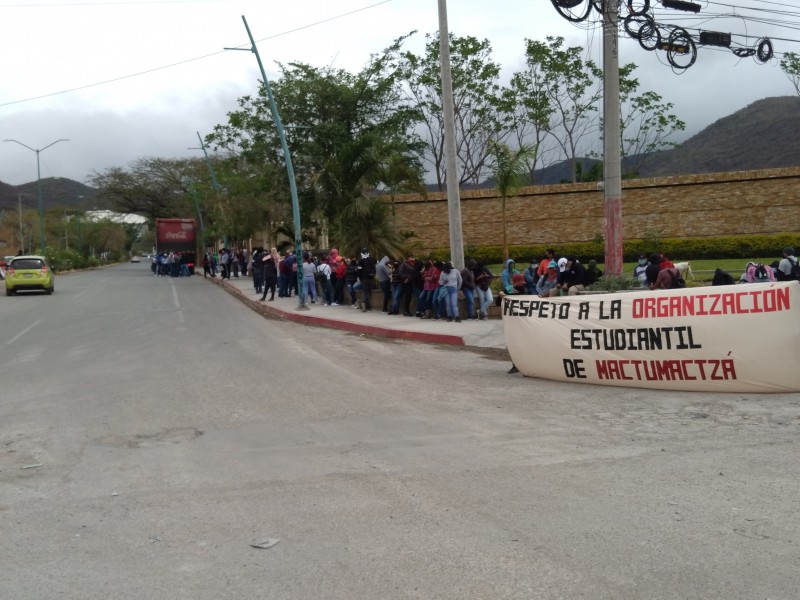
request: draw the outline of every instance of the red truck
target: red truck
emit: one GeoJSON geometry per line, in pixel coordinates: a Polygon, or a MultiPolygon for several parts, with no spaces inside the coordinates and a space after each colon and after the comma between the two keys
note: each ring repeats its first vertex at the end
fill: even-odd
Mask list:
{"type": "Polygon", "coordinates": [[[156,250],[157,254],[174,252],[180,253],[182,257],[181,264],[186,264],[193,275],[198,250],[197,246],[198,242],[196,219],[166,218],[156,218],[156,250]]]}

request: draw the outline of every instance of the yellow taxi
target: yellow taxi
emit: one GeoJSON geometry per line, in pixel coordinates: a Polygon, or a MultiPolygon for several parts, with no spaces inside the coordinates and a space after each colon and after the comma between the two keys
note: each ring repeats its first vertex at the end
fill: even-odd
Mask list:
{"type": "Polygon", "coordinates": [[[6,268],[5,279],[6,296],[14,296],[18,290],[41,290],[50,295],[54,290],[54,279],[52,271],[46,263],[44,257],[31,255],[27,256],[16,256],[11,259],[6,268]]]}

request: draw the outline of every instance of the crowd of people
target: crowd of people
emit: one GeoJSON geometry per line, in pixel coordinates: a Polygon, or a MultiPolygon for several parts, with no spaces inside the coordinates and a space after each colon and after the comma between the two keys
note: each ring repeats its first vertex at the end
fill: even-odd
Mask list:
{"type": "Polygon", "coordinates": [[[151,270],[154,276],[163,276],[182,277],[194,275],[195,271],[195,252],[168,252],[162,251],[151,256],[151,270]]]}
{"type": "MultiPolygon", "coordinates": [[[[495,300],[492,290],[493,273],[477,260],[467,260],[465,268],[459,271],[450,261],[416,258],[412,252],[395,260],[385,255],[377,261],[365,247],[352,257],[341,256],[335,247],[322,255],[306,251],[298,258],[291,248],[282,255],[275,247],[268,249],[257,247],[253,251],[222,249],[218,255],[208,251],[203,258],[204,277],[252,277],[254,291],[262,302],[299,295],[298,273],[302,274],[303,302],[325,306],[347,305],[368,312],[373,311],[373,300],[388,315],[460,322],[462,318],[480,320],[488,318],[488,308],[495,300]],[[462,298],[464,311],[460,312],[459,303],[462,298]]],[[[572,296],[583,292],[604,275],[592,259],[585,267],[575,255],[560,256],[550,247],[541,258],[533,257],[523,270],[519,270],[513,258],[506,260],[501,275],[500,296],[521,294],[541,297],[572,296]]],[[[641,255],[633,272],[633,287],[653,290],[685,287],[682,269],[663,254],[657,253],[641,255]]],[[[798,278],[799,270],[793,248],[784,248],[782,260],[766,265],[749,262],[739,281],[745,283],[798,278]]],[[[155,257],[153,268],[155,274],[182,274],[190,258],[186,255],[171,254],[155,257]]],[[[714,285],[735,283],[732,277],[718,269],[714,279],[714,285]]]]}
{"type": "MultiPolygon", "coordinates": [[[[261,294],[260,301],[267,302],[298,295],[298,273],[302,274],[304,302],[324,306],[348,306],[370,313],[379,304],[383,312],[390,315],[459,322],[464,318],[468,320],[480,320],[488,318],[488,308],[494,301],[491,286],[493,275],[490,270],[478,261],[470,260],[464,269],[458,271],[450,261],[438,261],[431,258],[419,259],[409,252],[404,258],[390,259],[387,255],[376,261],[367,248],[362,248],[358,254],[348,257],[340,255],[336,247],[321,256],[304,251],[298,259],[293,250],[287,250],[282,257],[275,247],[268,250],[258,246],[250,255],[237,256],[236,260],[252,278],[255,294],[261,294]],[[466,314],[459,313],[459,301],[463,297],[466,314]]],[[[233,257],[239,253],[222,251],[219,266],[223,278],[237,277],[233,257]]],[[[213,257],[206,255],[203,266],[208,261],[209,275],[215,277],[213,257]]]]}

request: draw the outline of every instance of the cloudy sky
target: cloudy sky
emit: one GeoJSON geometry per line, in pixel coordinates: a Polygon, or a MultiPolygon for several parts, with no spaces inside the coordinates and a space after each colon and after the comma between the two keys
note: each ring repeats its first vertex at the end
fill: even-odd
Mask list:
{"type": "MultiPolygon", "coordinates": [[[[420,53],[424,35],[438,30],[438,0],[294,0],[287,2],[249,0],[0,0],[2,79],[0,87],[0,139],[13,139],[38,150],[61,138],[68,138],[40,152],[41,177],[66,177],[80,181],[114,166],[124,167],[143,156],[176,157],[200,155],[197,131],[204,135],[236,108],[237,97],[255,93],[260,77],[254,55],[248,52],[223,51],[224,47],[250,46],[241,17],[246,17],[270,77],[276,76],[275,62],[303,61],[318,66],[329,65],[356,71],[394,39],[416,29],[419,33],[405,46],[420,53]]],[[[777,58],[784,52],[800,52],[800,6],[794,10],[795,0],[722,0],[695,0],[703,6],[700,15],[671,11],[672,21],[688,27],[733,33],[735,41],[751,46],[764,35],[771,36],[777,57],[766,64],[735,56],[728,50],[700,47],[696,64],[680,74],[672,71],[661,52],[646,52],[633,40],[620,41],[620,62],[636,62],[642,89],[652,89],[674,104],[674,112],[687,123],[686,136],[695,134],[718,119],[765,97],[795,94],[794,88],[779,68],[777,58]]],[[[450,31],[456,35],[470,35],[491,40],[494,59],[504,66],[504,77],[521,68],[525,38],[543,40],[546,35],[563,35],[569,44],[582,46],[600,64],[602,36],[598,27],[577,26],[560,17],[549,0],[450,0],[447,7],[450,31]]],[[[14,185],[36,180],[36,153],[12,142],[0,144],[0,181],[14,185]]]]}

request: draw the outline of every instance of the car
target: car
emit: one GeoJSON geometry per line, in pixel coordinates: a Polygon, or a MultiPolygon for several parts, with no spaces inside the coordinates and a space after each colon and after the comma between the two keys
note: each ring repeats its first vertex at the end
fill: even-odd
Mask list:
{"type": "Polygon", "coordinates": [[[137,255],[133,255],[132,257],[131,255],[130,262],[133,263],[139,263],[140,261],[140,257],[137,255]]]}
{"type": "Polygon", "coordinates": [[[31,290],[41,290],[50,296],[54,291],[54,278],[52,270],[48,266],[44,257],[32,255],[12,257],[6,270],[5,287],[7,296],[14,296],[18,291],[31,290]]]}

